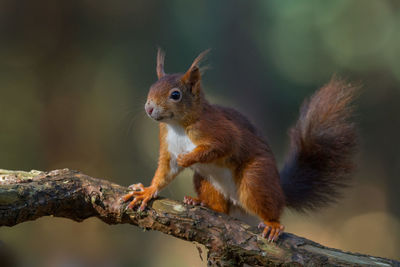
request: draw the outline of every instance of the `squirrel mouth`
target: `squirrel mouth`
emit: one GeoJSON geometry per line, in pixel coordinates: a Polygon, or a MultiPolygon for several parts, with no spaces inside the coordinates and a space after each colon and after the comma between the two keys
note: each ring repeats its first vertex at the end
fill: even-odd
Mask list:
{"type": "Polygon", "coordinates": [[[169,116],[160,116],[156,118],[152,118],[157,121],[161,121],[165,119],[171,119],[175,116],[174,115],[172,112],[169,116]]]}

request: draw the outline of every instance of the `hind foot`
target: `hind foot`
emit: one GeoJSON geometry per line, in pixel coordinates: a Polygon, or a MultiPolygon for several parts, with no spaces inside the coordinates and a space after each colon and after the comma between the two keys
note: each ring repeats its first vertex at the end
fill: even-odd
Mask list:
{"type": "Polygon", "coordinates": [[[198,206],[197,205],[205,206],[205,204],[198,198],[191,197],[189,196],[185,196],[183,202],[188,205],[198,206]]]}
{"type": "Polygon", "coordinates": [[[285,227],[278,222],[276,221],[263,221],[265,222],[261,222],[258,226],[259,230],[260,228],[264,228],[262,235],[263,237],[268,239],[268,242],[272,242],[276,241],[283,232],[285,227]]]}

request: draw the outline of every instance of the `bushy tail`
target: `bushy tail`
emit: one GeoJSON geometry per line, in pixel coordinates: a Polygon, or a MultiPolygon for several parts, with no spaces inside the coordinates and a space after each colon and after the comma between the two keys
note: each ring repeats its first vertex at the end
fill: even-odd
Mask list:
{"type": "Polygon", "coordinates": [[[288,158],[281,172],[281,183],[286,199],[286,206],[302,211],[313,210],[335,201],[339,194],[338,189],[347,185],[349,176],[354,168],[352,160],[356,145],[356,131],[353,123],[349,122],[353,110],[351,105],[357,88],[334,77],[309,99],[304,102],[301,107],[299,120],[290,131],[291,146],[288,158]]]}

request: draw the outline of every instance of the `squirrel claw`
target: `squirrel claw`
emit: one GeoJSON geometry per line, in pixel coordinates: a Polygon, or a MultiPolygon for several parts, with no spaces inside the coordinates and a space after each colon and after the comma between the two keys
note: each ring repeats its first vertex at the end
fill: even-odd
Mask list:
{"type": "Polygon", "coordinates": [[[258,229],[259,228],[265,227],[264,228],[262,235],[265,238],[267,238],[267,241],[270,242],[274,242],[278,240],[279,236],[283,233],[285,227],[278,222],[274,221],[266,221],[261,223],[258,225],[258,229]]]}
{"type": "Polygon", "coordinates": [[[124,195],[120,198],[120,202],[121,201],[124,203],[128,201],[129,200],[134,197],[134,196],[133,192],[128,192],[130,193],[124,195]]]}
{"type": "Polygon", "coordinates": [[[197,205],[204,206],[206,205],[201,201],[199,200],[201,199],[191,197],[189,196],[185,196],[183,202],[188,205],[197,206],[197,205]]]}
{"type": "Polygon", "coordinates": [[[257,227],[258,229],[262,229],[266,227],[266,225],[262,222],[260,222],[257,227]]]}
{"type": "Polygon", "coordinates": [[[139,211],[143,211],[146,207],[148,202],[153,198],[157,197],[157,190],[153,187],[146,187],[146,188],[140,183],[136,184],[134,184],[128,187],[130,188],[129,189],[134,190],[125,195],[121,198],[123,202],[126,202],[133,198],[133,200],[127,205],[126,209],[131,209],[135,206],[140,202],[141,202],[141,204],[139,208],[139,211]]]}
{"type": "Polygon", "coordinates": [[[131,190],[134,191],[143,191],[144,189],[144,187],[142,183],[136,183],[138,184],[133,184],[127,187],[131,190]]]}

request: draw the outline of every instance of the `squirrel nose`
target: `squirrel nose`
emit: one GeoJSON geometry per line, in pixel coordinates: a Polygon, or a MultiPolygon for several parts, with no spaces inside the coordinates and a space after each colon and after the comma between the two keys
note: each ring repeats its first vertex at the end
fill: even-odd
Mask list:
{"type": "Polygon", "coordinates": [[[146,107],[146,112],[150,115],[151,115],[154,109],[154,108],[150,106],[151,107],[146,107]]]}

